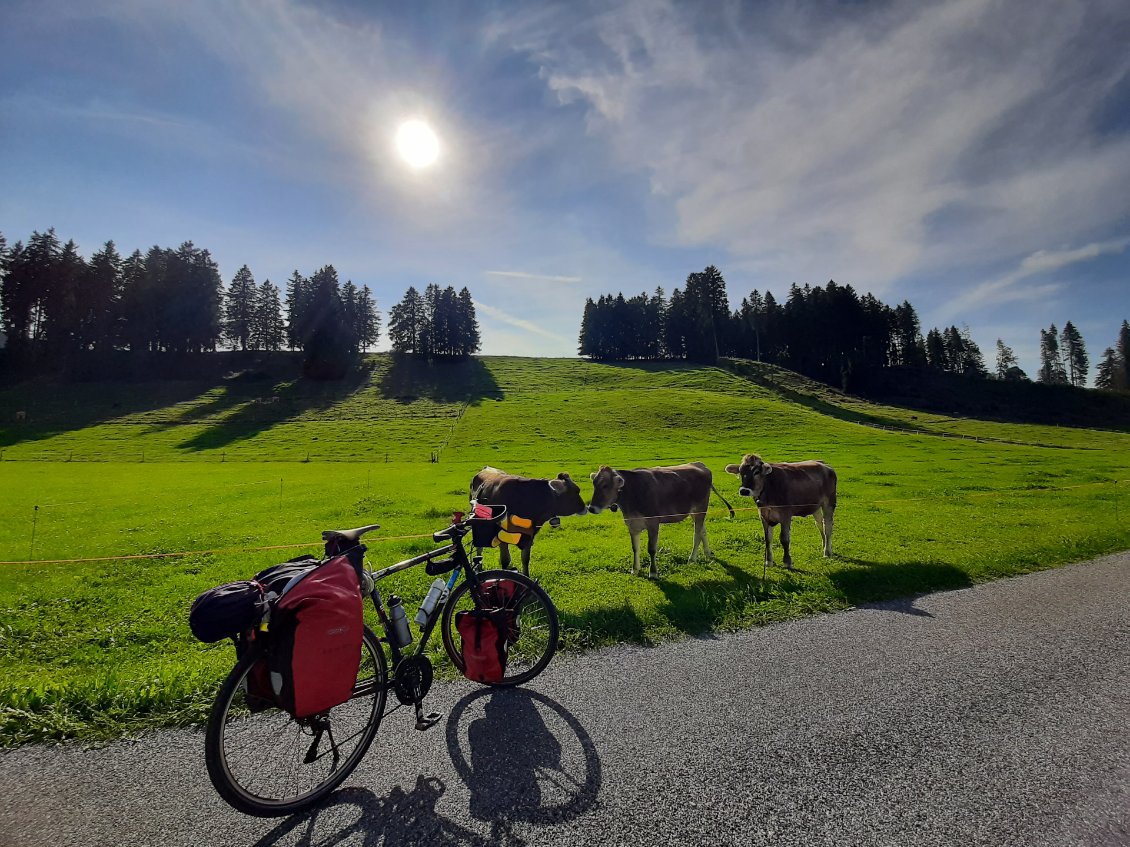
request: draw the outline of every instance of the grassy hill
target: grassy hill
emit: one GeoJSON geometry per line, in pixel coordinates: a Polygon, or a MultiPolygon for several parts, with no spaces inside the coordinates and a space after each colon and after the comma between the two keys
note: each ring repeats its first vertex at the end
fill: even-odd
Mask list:
{"type": "MultiPolygon", "coordinates": [[[[659,581],[631,577],[629,539],[617,515],[575,518],[538,537],[532,568],[559,605],[571,650],[627,639],[644,643],[707,630],[739,627],[1042,568],[1130,546],[1130,434],[1031,424],[1004,424],[934,415],[854,399],[770,366],[735,361],[713,368],[674,364],[622,365],[566,360],[489,357],[439,365],[378,355],[340,384],[300,380],[295,359],[284,356],[228,360],[230,366],[197,380],[16,384],[0,390],[0,557],[0,651],[0,739],[9,744],[36,738],[113,735],[139,727],[197,722],[232,659],[230,647],[194,643],[186,627],[187,607],[198,591],[315,547],[320,529],[378,521],[369,556],[376,565],[431,548],[427,535],[466,503],[467,481],[484,463],[535,476],[569,470],[589,496],[588,474],[604,463],[625,468],[702,459],[714,470],[716,485],[740,511],[732,522],[716,498],[707,525],[716,558],[688,565],[690,522],[662,529],[659,581]],[[824,459],[837,469],[841,484],[833,560],[821,559],[816,528],[808,519],[794,528],[795,573],[773,568],[762,580],[760,524],[723,468],[749,451],[771,460],[824,459]],[[173,551],[207,551],[174,558],[50,564],[42,560],[138,555],[173,551]]],[[[414,570],[391,581],[409,605],[418,601],[430,579],[414,570]]]]}

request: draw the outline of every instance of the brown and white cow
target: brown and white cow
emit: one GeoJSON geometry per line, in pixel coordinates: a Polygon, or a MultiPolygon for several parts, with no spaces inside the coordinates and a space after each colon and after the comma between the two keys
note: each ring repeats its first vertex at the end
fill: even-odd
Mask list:
{"type": "MultiPolygon", "coordinates": [[[[485,504],[506,506],[508,514],[533,520],[533,535],[523,536],[518,545],[521,552],[523,571],[528,576],[531,550],[535,535],[546,522],[557,524],[560,516],[585,515],[586,509],[580,490],[567,473],[562,472],[554,479],[528,478],[507,473],[487,465],[473,477],[470,487],[471,499],[485,504]]],[[[500,543],[500,561],[503,568],[509,568],[511,564],[509,544],[500,543]]]]}
{"type": "Polygon", "coordinates": [[[833,516],[837,500],[837,475],[831,467],[821,461],[807,461],[792,463],[766,463],[756,454],[746,454],[739,465],[730,463],[725,471],[739,476],[742,484],[738,494],[753,498],[757,504],[764,532],[766,566],[773,565],[772,541],[773,529],[777,524],[781,525],[780,538],[784,553],[784,563],[787,568],[793,568],[790,550],[791,522],[793,517],[813,516],[821,534],[825,558],[832,555],[833,516]]]}
{"type": "MultiPolygon", "coordinates": [[[[676,466],[618,470],[605,465],[592,475],[594,490],[588,511],[597,515],[606,508],[616,511],[621,508],[630,534],[633,554],[633,576],[639,573],[639,535],[645,528],[648,533],[649,575],[653,578],[657,576],[655,560],[660,524],[681,522],[689,516],[694,519],[694,536],[690,561],[694,561],[700,542],[707,557],[711,556],[705,528],[705,518],[712,489],[729,506],[713,486],[711,471],[701,461],[676,466]]],[[[731,518],[735,514],[730,507],[731,518]]]]}

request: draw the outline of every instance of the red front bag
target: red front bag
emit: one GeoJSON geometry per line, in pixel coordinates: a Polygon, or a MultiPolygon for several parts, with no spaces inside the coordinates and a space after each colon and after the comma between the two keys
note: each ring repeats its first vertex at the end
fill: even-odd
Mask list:
{"type": "Polygon", "coordinates": [[[320,713],[348,700],[352,693],[361,659],[363,620],[363,609],[357,573],[345,557],[341,555],[314,569],[280,597],[271,613],[269,663],[272,688],[279,706],[299,719],[320,713]]]}

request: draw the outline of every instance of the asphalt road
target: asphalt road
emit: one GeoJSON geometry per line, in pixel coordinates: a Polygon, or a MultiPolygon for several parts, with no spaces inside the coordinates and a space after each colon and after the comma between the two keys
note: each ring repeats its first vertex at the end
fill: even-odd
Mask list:
{"type": "Polygon", "coordinates": [[[258,820],[234,813],[213,793],[204,769],[202,733],[179,730],[86,751],[74,745],[24,748],[0,754],[0,845],[484,845],[761,845],[1130,845],[1130,552],[1089,563],[969,588],[729,635],[649,648],[619,648],[556,662],[526,690],[493,693],[467,682],[436,686],[428,702],[448,717],[428,733],[416,732],[406,711],[390,715],[361,766],[320,810],[290,819],[258,820]]]}

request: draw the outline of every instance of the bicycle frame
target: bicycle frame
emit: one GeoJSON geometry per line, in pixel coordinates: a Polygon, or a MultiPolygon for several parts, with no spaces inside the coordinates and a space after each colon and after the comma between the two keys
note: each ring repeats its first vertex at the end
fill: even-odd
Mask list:
{"type": "MultiPolygon", "coordinates": [[[[472,584],[478,584],[478,568],[482,560],[481,554],[469,558],[463,540],[470,530],[461,524],[453,524],[459,530],[457,536],[447,545],[378,570],[363,569],[364,578],[363,592],[368,595],[375,609],[383,630],[387,634],[390,630],[390,620],[377,585],[384,578],[420,565],[440,560],[450,554],[455,563],[446,581],[446,592],[449,597],[461,574],[472,584]]],[[[394,670],[405,656],[423,655],[436,625],[440,621],[445,603],[437,603],[429,615],[426,623],[421,629],[415,647],[410,650],[402,649],[385,636],[379,638],[389,649],[391,656],[391,666],[394,670]]]]}

